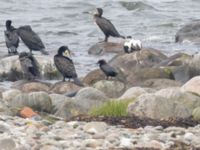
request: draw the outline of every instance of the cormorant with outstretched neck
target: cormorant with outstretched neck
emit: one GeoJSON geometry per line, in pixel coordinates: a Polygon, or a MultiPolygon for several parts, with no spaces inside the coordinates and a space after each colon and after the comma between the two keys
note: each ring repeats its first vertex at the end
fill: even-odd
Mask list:
{"type": "Polygon", "coordinates": [[[33,51],[40,51],[44,54],[47,55],[48,53],[49,52],[45,51],[45,47],[40,37],[32,30],[31,26],[27,25],[23,26],[22,26],[17,29],[18,35],[19,35],[21,39],[24,43],[30,50],[31,54],[32,52],[33,51]]]}
{"type": "Polygon", "coordinates": [[[110,36],[114,37],[118,37],[125,38],[125,37],[119,34],[119,33],[111,22],[111,21],[103,17],[102,18],[103,10],[102,8],[97,8],[97,12],[94,15],[94,19],[96,23],[102,31],[104,33],[105,37],[104,41],[107,42],[109,37],[110,36]]]}
{"type": "Polygon", "coordinates": [[[115,69],[115,68],[112,67],[108,64],[107,63],[104,59],[102,59],[98,61],[99,66],[102,71],[103,71],[107,78],[108,80],[109,77],[113,77],[117,76],[118,73],[117,72],[115,69]]]}
{"type": "Polygon", "coordinates": [[[6,23],[6,30],[4,32],[6,45],[8,49],[8,53],[10,54],[11,53],[15,54],[17,53],[17,49],[19,45],[19,39],[16,28],[15,29],[12,25],[11,26],[12,22],[11,20],[7,20],[6,23]]]}
{"type": "Polygon", "coordinates": [[[67,46],[61,46],[58,50],[57,54],[54,57],[54,61],[55,65],[58,70],[63,76],[63,82],[65,81],[65,77],[66,78],[70,79],[68,80],[69,82],[71,78],[72,79],[74,80],[74,83],[80,86],[84,86],[83,85],[79,79],[78,78],[75,68],[74,64],[71,58],[70,51],[67,46]]]}
{"type": "Polygon", "coordinates": [[[22,51],[19,55],[20,64],[22,69],[23,75],[24,73],[25,78],[29,79],[27,80],[33,79],[37,77],[40,77],[40,75],[38,63],[34,57],[31,53],[23,52],[22,51]]]}

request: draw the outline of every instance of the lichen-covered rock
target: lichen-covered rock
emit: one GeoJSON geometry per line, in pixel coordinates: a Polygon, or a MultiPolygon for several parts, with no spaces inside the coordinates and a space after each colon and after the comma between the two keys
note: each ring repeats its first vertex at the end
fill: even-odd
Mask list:
{"type": "Polygon", "coordinates": [[[10,106],[14,109],[19,110],[23,107],[26,106],[30,107],[35,110],[42,111],[51,112],[52,106],[51,99],[47,93],[43,92],[32,92],[28,94],[24,93],[19,94],[15,97],[14,97],[10,103],[10,106]]]}
{"type": "Polygon", "coordinates": [[[100,106],[102,104],[108,100],[108,97],[102,92],[94,88],[90,87],[87,87],[82,89],[76,94],[78,95],[76,95],[74,100],[75,104],[80,105],[80,107],[84,110],[82,111],[86,112],[91,109],[91,108],[100,106]]]}
{"type": "Polygon", "coordinates": [[[180,103],[164,97],[158,95],[152,94],[146,94],[139,96],[135,102],[128,105],[128,114],[131,115],[135,115],[143,118],[148,117],[146,118],[159,119],[180,118],[189,118],[191,115],[190,111],[180,103]]]}
{"type": "Polygon", "coordinates": [[[102,80],[97,82],[92,86],[95,88],[101,91],[107,95],[108,97],[112,98],[116,98],[122,95],[126,89],[125,84],[121,82],[113,80],[102,80]]]}

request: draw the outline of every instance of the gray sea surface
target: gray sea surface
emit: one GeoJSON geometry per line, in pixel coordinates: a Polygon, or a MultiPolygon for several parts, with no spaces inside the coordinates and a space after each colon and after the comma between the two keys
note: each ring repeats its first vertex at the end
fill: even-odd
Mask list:
{"type": "MultiPolygon", "coordinates": [[[[200,19],[200,0],[131,0],[127,1],[119,0],[0,0],[0,56],[7,54],[7,49],[4,42],[5,21],[8,19],[12,19],[14,27],[18,27],[22,25],[31,25],[34,31],[37,32],[43,41],[47,49],[51,54],[51,58],[56,53],[58,48],[63,45],[67,45],[73,52],[73,59],[75,63],[78,74],[82,76],[86,74],[90,71],[98,67],[96,64],[97,60],[101,58],[110,59],[111,55],[97,56],[89,55],[87,51],[89,47],[101,40],[103,40],[104,36],[94,23],[92,15],[87,12],[94,12],[96,7],[102,7],[104,10],[104,17],[109,18],[121,34],[126,36],[130,35],[137,39],[141,40],[144,47],[152,47],[160,50],[169,55],[179,52],[195,53],[199,48],[195,45],[191,43],[178,44],[174,42],[174,37],[178,29],[180,29],[183,25],[192,21],[200,19]]],[[[20,42],[19,51],[29,51],[24,45],[24,44],[20,42]]],[[[117,40],[111,37],[110,41],[115,41],[117,40]]]]}

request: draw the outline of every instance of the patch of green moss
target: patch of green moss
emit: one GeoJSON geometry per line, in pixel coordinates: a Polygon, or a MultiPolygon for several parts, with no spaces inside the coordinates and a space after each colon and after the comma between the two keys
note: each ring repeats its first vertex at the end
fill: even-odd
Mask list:
{"type": "Polygon", "coordinates": [[[171,69],[169,68],[165,68],[163,69],[165,73],[169,75],[169,78],[174,80],[175,78],[171,69]]]}
{"type": "Polygon", "coordinates": [[[130,103],[134,101],[133,99],[127,99],[125,100],[110,100],[101,105],[102,106],[92,108],[89,112],[89,115],[94,116],[112,116],[114,117],[127,116],[127,108],[130,103]]]}

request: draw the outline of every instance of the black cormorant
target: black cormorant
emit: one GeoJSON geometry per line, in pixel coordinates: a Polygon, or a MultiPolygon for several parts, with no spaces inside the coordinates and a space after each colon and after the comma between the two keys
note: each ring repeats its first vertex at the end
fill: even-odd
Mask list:
{"type": "Polygon", "coordinates": [[[73,79],[75,84],[80,85],[78,86],[83,86],[83,85],[79,79],[78,78],[75,68],[74,64],[71,58],[70,57],[70,51],[67,46],[61,46],[58,50],[57,54],[54,57],[54,61],[55,65],[58,70],[63,76],[63,83],[65,80],[65,78],[68,78],[70,82],[70,79],[73,79]]]}
{"type": "Polygon", "coordinates": [[[45,47],[42,41],[38,35],[32,30],[31,26],[27,25],[23,26],[22,26],[17,29],[18,35],[19,35],[21,39],[24,43],[30,50],[31,54],[33,49],[35,51],[40,51],[44,54],[47,55],[48,53],[49,52],[45,51],[45,47]]]}
{"type": "Polygon", "coordinates": [[[123,46],[125,54],[126,53],[131,53],[135,51],[140,51],[142,48],[142,44],[140,40],[135,40],[130,36],[128,36],[123,46]]]}
{"type": "Polygon", "coordinates": [[[117,75],[118,73],[117,72],[114,68],[107,64],[107,62],[103,59],[102,59],[98,61],[98,63],[100,67],[100,68],[104,73],[106,76],[108,80],[109,76],[112,77],[118,76],[117,75]]]}
{"type": "Polygon", "coordinates": [[[38,63],[34,57],[31,53],[23,52],[22,51],[19,55],[20,64],[22,69],[23,74],[24,72],[25,78],[26,78],[30,80],[31,79],[33,79],[40,76],[39,68],[38,63]]]}
{"type": "Polygon", "coordinates": [[[102,31],[104,33],[105,37],[104,41],[106,42],[108,41],[108,37],[110,36],[114,37],[118,37],[125,38],[125,37],[119,34],[119,33],[114,26],[110,21],[110,20],[107,19],[103,17],[102,18],[103,10],[102,8],[97,8],[97,13],[94,14],[94,19],[96,23],[102,31]]]}
{"type": "Polygon", "coordinates": [[[7,20],[6,23],[6,30],[4,32],[6,45],[8,49],[8,53],[10,54],[11,53],[15,54],[17,53],[17,49],[19,45],[19,39],[16,28],[15,29],[12,25],[11,26],[12,22],[11,20],[7,20]]]}

